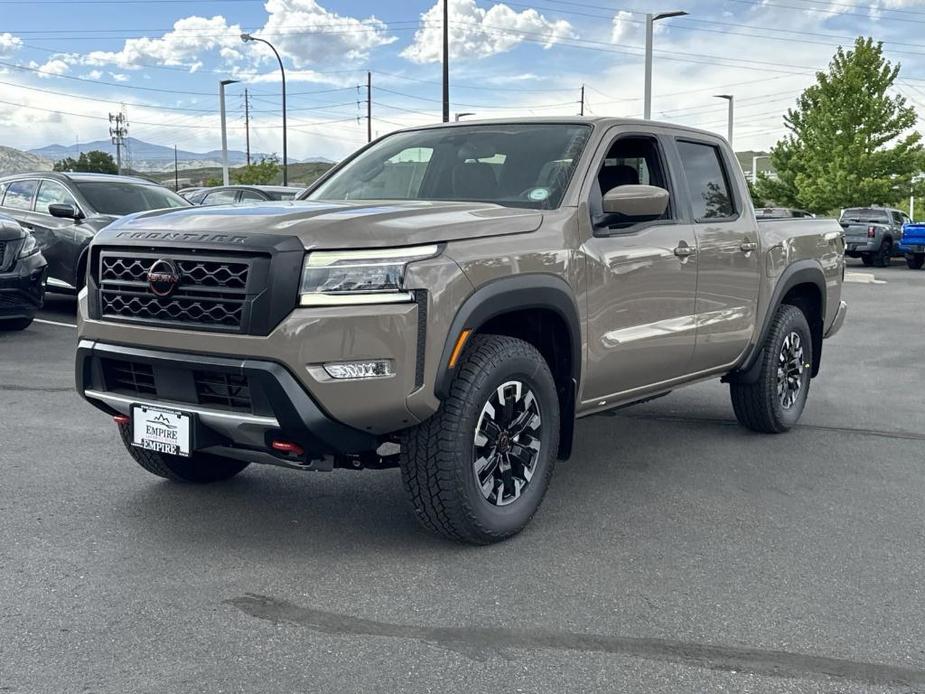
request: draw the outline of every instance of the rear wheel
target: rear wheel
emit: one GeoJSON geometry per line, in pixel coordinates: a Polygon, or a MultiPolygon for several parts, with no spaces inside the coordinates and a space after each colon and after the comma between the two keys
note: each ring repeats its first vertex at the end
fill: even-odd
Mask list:
{"type": "Polygon", "coordinates": [[[866,253],[861,255],[862,264],[866,267],[870,267],[874,265],[874,258],[870,253],[866,253]]]}
{"type": "Polygon", "coordinates": [[[751,430],[766,433],[780,433],[788,430],[797,423],[804,409],[809,390],[813,360],[811,331],[804,315],[796,306],[782,305],[776,313],[761,356],[759,375],[755,383],[730,383],[730,392],[735,415],[740,423],[751,430]]]}
{"type": "Polygon", "coordinates": [[[917,270],[925,266],[925,253],[917,253],[913,254],[907,254],[906,258],[907,268],[917,270]]]}
{"type": "Polygon", "coordinates": [[[486,544],[510,537],[525,527],[539,507],[551,479],[557,451],[559,434],[559,402],[553,377],[544,358],[535,347],[519,339],[504,336],[482,335],[472,338],[452,384],[450,394],[433,417],[403,434],[401,442],[401,475],[419,519],[425,527],[448,538],[474,544],[486,544]]]}
{"type": "Polygon", "coordinates": [[[0,320],[0,331],[22,331],[31,325],[33,321],[33,317],[29,317],[25,318],[20,318],[0,320]]]}
{"type": "Polygon", "coordinates": [[[118,427],[123,443],[131,456],[143,469],[157,476],[174,481],[203,484],[227,480],[244,470],[250,463],[197,452],[188,457],[177,456],[149,451],[132,445],[132,433],[130,424],[119,424],[118,427]]]}
{"type": "Polygon", "coordinates": [[[888,240],[884,240],[874,258],[874,264],[878,267],[887,267],[890,265],[892,254],[892,242],[888,240]]]}

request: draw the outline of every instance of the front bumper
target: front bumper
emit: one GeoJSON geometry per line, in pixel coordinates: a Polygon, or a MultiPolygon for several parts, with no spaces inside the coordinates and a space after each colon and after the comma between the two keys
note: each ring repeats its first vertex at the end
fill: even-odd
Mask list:
{"type": "Polygon", "coordinates": [[[834,320],[824,335],[825,340],[832,337],[839,332],[843,325],[847,314],[847,303],[844,301],[840,301],[834,320]]]}
{"type": "Polygon", "coordinates": [[[297,443],[305,450],[305,463],[328,456],[357,454],[374,450],[379,444],[376,436],[353,428],[335,420],[322,410],[284,366],[270,361],[189,354],[121,346],[88,340],[79,340],[76,359],[76,383],[78,392],[93,405],[106,413],[131,416],[132,405],[145,405],[180,410],[194,415],[197,423],[196,449],[257,462],[286,462],[292,458],[274,453],[270,442],[279,439],[297,443]]]}
{"type": "Polygon", "coordinates": [[[25,318],[33,316],[36,311],[42,307],[44,300],[44,280],[47,264],[41,254],[34,254],[18,262],[10,272],[0,273],[0,318],[25,318]]]}

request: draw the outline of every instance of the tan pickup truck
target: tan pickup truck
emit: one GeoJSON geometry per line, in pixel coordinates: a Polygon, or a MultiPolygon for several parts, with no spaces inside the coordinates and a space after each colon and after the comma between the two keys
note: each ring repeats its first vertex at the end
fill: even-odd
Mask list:
{"type": "Polygon", "coordinates": [[[784,432],[798,421],[821,362],[823,341],[840,329],[846,309],[840,295],[845,263],[842,229],[833,219],[756,221],[741,170],[726,141],[710,133],[663,124],[619,119],[557,118],[472,122],[399,131],[375,141],[332,169],[297,201],[144,213],[115,222],[93,240],[85,290],[80,293],[77,388],[89,402],[113,416],[131,457],[153,474],[193,483],[230,479],[253,462],[302,470],[399,467],[413,507],[426,527],[458,541],[488,544],[521,531],[540,506],[557,460],[570,457],[576,418],[660,396],[687,384],[718,377],[728,382],[736,417],[756,432],[784,432]]]}

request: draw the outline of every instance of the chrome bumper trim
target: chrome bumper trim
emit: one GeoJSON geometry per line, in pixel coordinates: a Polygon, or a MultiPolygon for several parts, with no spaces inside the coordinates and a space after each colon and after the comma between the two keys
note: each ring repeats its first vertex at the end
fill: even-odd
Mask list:
{"type": "Polygon", "coordinates": [[[831,325],[824,335],[825,340],[832,337],[839,332],[843,325],[847,311],[847,304],[845,301],[841,301],[837,310],[836,315],[831,325]]]}

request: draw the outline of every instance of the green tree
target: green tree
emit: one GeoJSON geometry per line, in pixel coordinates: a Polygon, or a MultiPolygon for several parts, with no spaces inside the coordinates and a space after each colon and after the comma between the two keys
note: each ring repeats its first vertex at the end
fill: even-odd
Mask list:
{"type": "Polygon", "coordinates": [[[816,82],[802,93],[795,108],[789,109],[784,122],[790,133],[771,150],[771,162],[777,174],[776,180],[766,175],[759,177],[758,194],[781,205],[802,207],[815,212],[830,212],[843,207],[894,203],[911,192],[913,176],[920,170],[922,155],[921,134],[912,130],[918,118],[903,96],[889,93],[899,75],[900,67],[884,59],[881,43],[860,36],[850,51],[839,47],[827,71],[817,73],[816,82]]]}
{"type": "Polygon", "coordinates": [[[66,158],[55,163],[53,169],[60,172],[80,172],[118,174],[118,168],[112,156],[104,152],[98,150],[94,150],[89,152],[82,152],[76,160],[70,157],[66,158]]]}
{"type": "Polygon", "coordinates": [[[232,173],[232,178],[235,183],[243,185],[264,185],[274,183],[281,170],[278,159],[274,154],[268,157],[264,157],[258,162],[254,163],[235,169],[232,173]]]}

